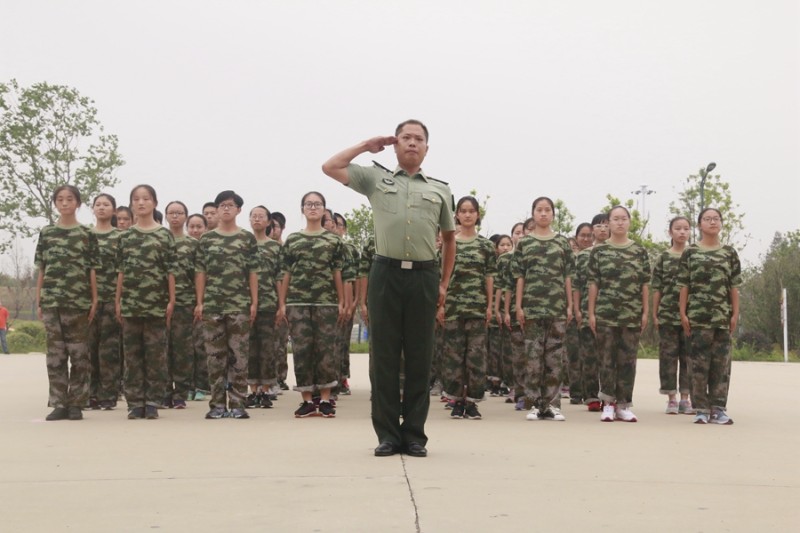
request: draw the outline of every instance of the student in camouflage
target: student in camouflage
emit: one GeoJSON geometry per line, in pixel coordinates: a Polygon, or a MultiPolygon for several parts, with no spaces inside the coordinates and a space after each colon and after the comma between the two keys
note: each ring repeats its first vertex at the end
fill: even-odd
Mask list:
{"type": "Polygon", "coordinates": [[[258,308],[255,320],[251,328],[248,364],[248,381],[251,392],[247,399],[247,407],[269,408],[273,406],[270,396],[270,389],[277,384],[277,338],[276,317],[278,302],[278,280],[280,276],[280,256],[281,246],[268,235],[272,228],[270,212],[266,207],[260,205],[251,209],[249,217],[252,231],[257,243],[259,269],[258,292],[258,308]]]}
{"type": "Polygon", "coordinates": [[[38,270],[36,297],[38,317],[43,321],[47,338],[47,352],[46,361],[49,383],[48,406],[55,409],[45,417],[49,421],[66,419],[79,420],[83,418],[81,408],[88,403],[91,369],[87,334],[97,309],[97,294],[95,270],[100,267],[97,240],[91,229],[77,223],[76,212],[81,204],[80,192],[73,185],[61,185],[52,193],[52,200],[59,214],[58,223],[44,227],[39,234],[35,255],[35,265],[38,270]]]}
{"type": "MultiPolygon", "coordinates": [[[[523,410],[532,408],[526,402],[523,381],[523,371],[525,364],[525,336],[517,320],[516,310],[516,280],[513,276],[512,268],[513,260],[513,253],[502,256],[498,262],[498,275],[496,282],[503,290],[503,320],[508,336],[509,349],[504,364],[504,372],[510,391],[506,402],[514,404],[515,410],[523,410]]],[[[512,229],[512,240],[515,251],[520,239],[524,236],[524,223],[516,223],[512,229]]]]}
{"type": "Polygon", "coordinates": [[[659,334],[659,357],[660,393],[668,396],[666,414],[694,414],[689,398],[691,383],[688,370],[689,357],[687,340],[680,321],[679,300],[680,288],[677,284],[680,259],[691,233],[689,220],[681,215],[672,219],[669,224],[669,233],[671,240],[671,247],[660,254],[655,263],[651,280],[651,290],[653,294],[653,323],[659,334]],[[677,395],[680,390],[681,400],[677,401],[677,395]]]}
{"type": "Polygon", "coordinates": [[[170,232],[156,222],[153,215],[157,202],[156,191],[149,185],[138,185],[131,190],[130,204],[136,216],[137,223],[120,236],[116,263],[118,274],[116,296],[116,314],[122,325],[123,343],[125,354],[125,394],[128,405],[128,419],[142,418],[158,419],[158,408],[162,403],[168,380],[167,357],[167,334],[175,304],[175,276],[177,269],[174,238],[170,232]]]}
{"type": "MultiPolygon", "coordinates": [[[[206,396],[210,394],[210,387],[208,379],[208,366],[203,337],[202,321],[198,321],[193,318],[192,329],[192,389],[187,395],[187,399],[198,401],[204,401],[206,396]]],[[[195,254],[200,239],[207,230],[207,221],[203,215],[197,213],[189,216],[186,222],[186,230],[190,238],[194,240],[194,249],[195,254]]],[[[196,306],[196,296],[193,294],[193,300],[196,306]]],[[[194,276],[192,282],[194,287],[194,276]]]]}
{"type": "MultiPolygon", "coordinates": [[[[277,349],[276,354],[277,360],[276,373],[278,381],[278,387],[274,390],[276,394],[282,394],[282,391],[290,389],[286,383],[288,373],[288,356],[287,351],[289,330],[287,321],[280,321],[277,325],[277,349]]],[[[270,237],[282,246],[284,244],[282,236],[286,226],[286,219],[282,212],[274,212],[272,215],[272,230],[270,237]]]]}
{"type": "Polygon", "coordinates": [[[175,305],[169,326],[167,358],[168,378],[163,405],[169,408],[184,409],[189,396],[194,394],[194,358],[193,313],[195,304],[194,269],[195,253],[197,241],[185,233],[184,229],[188,214],[188,209],[184,203],[179,201],[172,201],[164,208],[168,225],[175,242],[176,273],[175,278],[175,305]]]}
{"type": "Polygon", "coordinates": [[[196,321],[202,321],[205,351],[208,359],[208,370],[211,389],[210,409],[206,416],[207,420],[228,417],[242,419],[249,418],[245,405],[247,386],[248,359],[250,350],[250,329],[257,315],[258,303],[258,277],[259,271],[257,242],[253,235],[236,225],[236,218],[241,211],[243,199],[233,191],[227,190],[218,194],[214,201],[218,215],[218,226],[201,237],[196,254],[195,273],[196,305],[194,315],[196,321]]]}
{"type": "Polygon", "coordinates": [[[359,258],[359,251],[355,244],[346,241],[347,227],[347,221],[340,213],[334,213],[335,231],[342,239],[345,247],[346,258],[342,274],[347,312],[345,319],[341,322],[337,336],[337,346],[338,352],[337,357],[340,362],[340,373],[338,390],[340,394],[349,395],[350,391],[348,378],[350,374],[350,340],[354,322],[355,310],[357,303],[359,258]]]}
{"type": "Polygon", "coordinates": [[[456,220],[461,226],[461,231],[456,237],[455,263],[450,279],[448,292],[443,306],[438,306],[437,321],[444,329],[444,350],[442,356],[442,369],[443,395],[454,402],[451,413],[451,418],[482,419],[476,404],[484,399],[486,375],[487,327],[492,318],[493,279],[496,274],[496,257],[493,243],[476,232],[480,222],[479,202],[472,196],[465,196],[459,200],[456,206],[456,220]]]}
{"type": "MultiPolygon", "coordinates": [[[[592,246],[581,250],[576,258],[576,277],[573,284],[573,292],[574,308],[576,312],[576,322],[579,328],[579,355],[581,362],[581,389],[585,404],[590,412],[602,412],[602,404],[599,398],[599,360],[594,332],[589,325],[588,318],[588,265],[592,246]]],[[[592,220],[592,231],[593,247],[603,243],[609,238],[608,213],[602,213],[594,216],[592,220]]]]}
{"type": "Polygon", "coordinates": [[[120,388],[121,371],[120,350],[121,331],[115,312],[115,299],[117,275],[116,268],[116,253],[121,232],[112,225],[112,220],[115,216],[116,204],[114,197],[106,193],[96,196],[93,202],[93,210],[96,221],[93,231],[98,242],[99,260],[100,267],[96,272],[98,299],[97,311],[89,330],[89,347],[92,364],[92,378],[89,406],[109,411],[116,406],[120,388]]]}
{"type": "Polygon", "coordinates": [[[539,197],[532,202],[533,231],[519,241],[513,257],[512,274],[516,282],[516,317],[525,336],[525,364],[523,370],[525,393],[532,406],[525,418],[529,420],[566,420],[560,409],[560,395],[561,375],[564,356],[564,340],[566,325],[572,318],[573,313],[571,280],[574,275],[574,255],[567,239],[553,232],[551,226],[555,213],[554,203],[548,197],[539,197]]]}
{"type": "Polygon", "coordinates": [[[591,251],[587,268],[589,293],[587,310],[589,325],[596,335],[597,349],[600,359],[600,388],[599,397],[604,403],[600,421],[609,422],[616,420],[636,423],[637,419],[631,409],[636,369],[636,360],[639,338],[647,324],[649,303],[648,288],[650,268],[647,252],[643,247],[628,238],[628,230],[630,226],[630,214],[624,206],[616,206],[609,211],[610,237],[604,244],[597,244],[591,251]]]}
{"type": "Polygon", "coordinates": [[[319,415],[328,418],[335,417],[336,412],[330,401],[332,388],[338,384],[339,368],[333,351],[336,335],[337,325],[346,314],[341,270],[344,262],[344,247],[341,238],[322,228],[322,221],[325,198],[318,192],[308,192],[301,199],[301,210],[306,219],[306,229],[292,234],[286,240],[282,255],[283,279],[280,286],[278,320],[288,319],[292,341],[294,367],[296,382],[295,390],[301,393],[303,401],[295,412],[295,417],[300,418],[316,415],[318,410],[312,400],[312,394],[315,388],[320,392],[319,415]]]}
{"type": "Polygon", "coordinates": [[[705,208],[698,217],[698,225],[702,236],[699,242],[688,247],[681,257],[677,284],[680,288],[679,303],[681,322],[690,345],[691,397],[696,410],[695,423],[704,424],[709,422],[722,425],[731,425],[734,421],[726,413],[731,369],[731,334],[736,330],[739,314],[739,287],[742,281],[740,260],[735,249],[720,242],[720,233],[723,221],[722,213],[714,208],[705,208]]]}
{"type": "Polygon", "coordinates": [[[511,237],[507,235],[500,235],[495,244],[495,251],[497,259],[497,271],[494,278],[493,315],[493,324],[496,328],[496,338],[494,345],[490,342],[489,351],[496,350],[496,378],[493,382],[492,395],[506,395],[507,387],[503,384],[513,382],[506,370],[510,365],[510,357],[511,351],[509,331],[506,327],[504,321],[504,311],[503,290],[500,282],[501,272],[501,260],[506,263],[513,255],[513,243],[511,237]]]}
{"type": "MultiPolygon", "coordinates": [[[[593,243],[593,229],[591,223],[585,222],[578,225],[575,240],[577,244],[578,251],[575,256],[576,265],[575,276],[572,281],[573,296],[574,321],[568,325],[567,334],[567,345],[569,370],[568,374],[570,382],[570,403],[576,405],[583,404],[586,397],[583,384],[583,357],[581,351],[581,332],[585,309],[581,307],[581,299],[585,300],[587,295],[584,289],[582,293],[580,284],[584,282],[585,278],[581,279],[581,268],[585,269],[590,249],[593,243]],[[584,256],[580,255],[585,251],[584,256]]],[[[589,336],[593,338],[589,329],[589,336]]]]}

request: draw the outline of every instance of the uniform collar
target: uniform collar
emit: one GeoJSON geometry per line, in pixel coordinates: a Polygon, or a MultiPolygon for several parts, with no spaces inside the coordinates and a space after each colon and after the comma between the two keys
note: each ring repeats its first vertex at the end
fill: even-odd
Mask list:
{"type": "Polygon", "coordinates": [[[412,178],[416,176],[420,176],[427,183],[429,179],[425,174],[421,168],[418,172],[412,176],[409,176],[407,172],[403,169],[401,167],[397,166],[394,171],[393,174],[395,177],[399,175],[407,176],[412,178]]]}

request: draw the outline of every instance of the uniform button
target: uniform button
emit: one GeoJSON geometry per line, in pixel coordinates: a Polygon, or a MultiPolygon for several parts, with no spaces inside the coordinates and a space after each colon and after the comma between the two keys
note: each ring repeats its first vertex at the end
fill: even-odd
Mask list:
{"type": "Polygon", "coordinates": [[[412,206],[409,204],[407,204],[407,208],[410,208],[412,206]]]}
{"type": "Polygon", "coordinates": [[[410,240],[410,236],[407,236],[406,239],[409,240],[410,240]]]}
{"type": "Polygon", "coordinates": [[[407,224],[411,224],[411,220],[409,220],[408,219],[407,224]]]}
{"type": "Polygon", "coordinates": [[[410,256],[410,253],[407,253],[405,254],[407,258],[408,257],[410,256]]]}

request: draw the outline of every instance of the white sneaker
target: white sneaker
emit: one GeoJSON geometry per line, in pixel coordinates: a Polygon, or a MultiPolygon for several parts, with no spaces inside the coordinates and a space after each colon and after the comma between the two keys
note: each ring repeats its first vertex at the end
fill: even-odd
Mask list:
{"type": "Polygon", "coordinates": [[[549,405],[542,414],[541,418],[545,420],[560,421],[565,421],[565,417],[558,408],[554,407],[555,406],[549,405]]]}
{"type": "Polygon", "coordinates": [[[627,407],[623,408],[617,408],[615,414],[617,419],[626,422],[637,422],[637,419],[634,413],[627,407]]]}
{"type": "Polygon", "coordinates": [[[284,393],[283,392],[279,385],[275,384],[276,385],[272,385],[268,391],[269,396],[270,395],[281,395],[284,393]]]}
{"type": "Polygon", "coordinates": [[[526,416],[527,421],[528,420],[537,421],[542,419],[539,412],[538,408],[535,407],[534,406],[526,416]]]}
{"type": "Polygon", "coordinates": [[[615,406],[612,404],[605,404],[603,407],[600,419],[603,422],[613,422],[615,418],[615,406]]]}

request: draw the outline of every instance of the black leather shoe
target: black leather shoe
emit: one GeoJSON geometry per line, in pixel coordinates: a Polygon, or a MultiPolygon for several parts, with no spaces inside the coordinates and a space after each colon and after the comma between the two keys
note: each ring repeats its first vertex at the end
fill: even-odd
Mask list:
{"type": "Polygon", "coordinates": [[[389,441],[385,441],[381,443],[375,448],[374,453],[375,456],[383,457],[384,456],[390,456],[394,455],[399,452],[399,447],[389,441]]]}
{"type": "Polygon", "coordinates": [[[415,442],[411,442],[406,445],[405,454],[415,457],[427,457],[427,449],[420,444],[415,442]]]}

